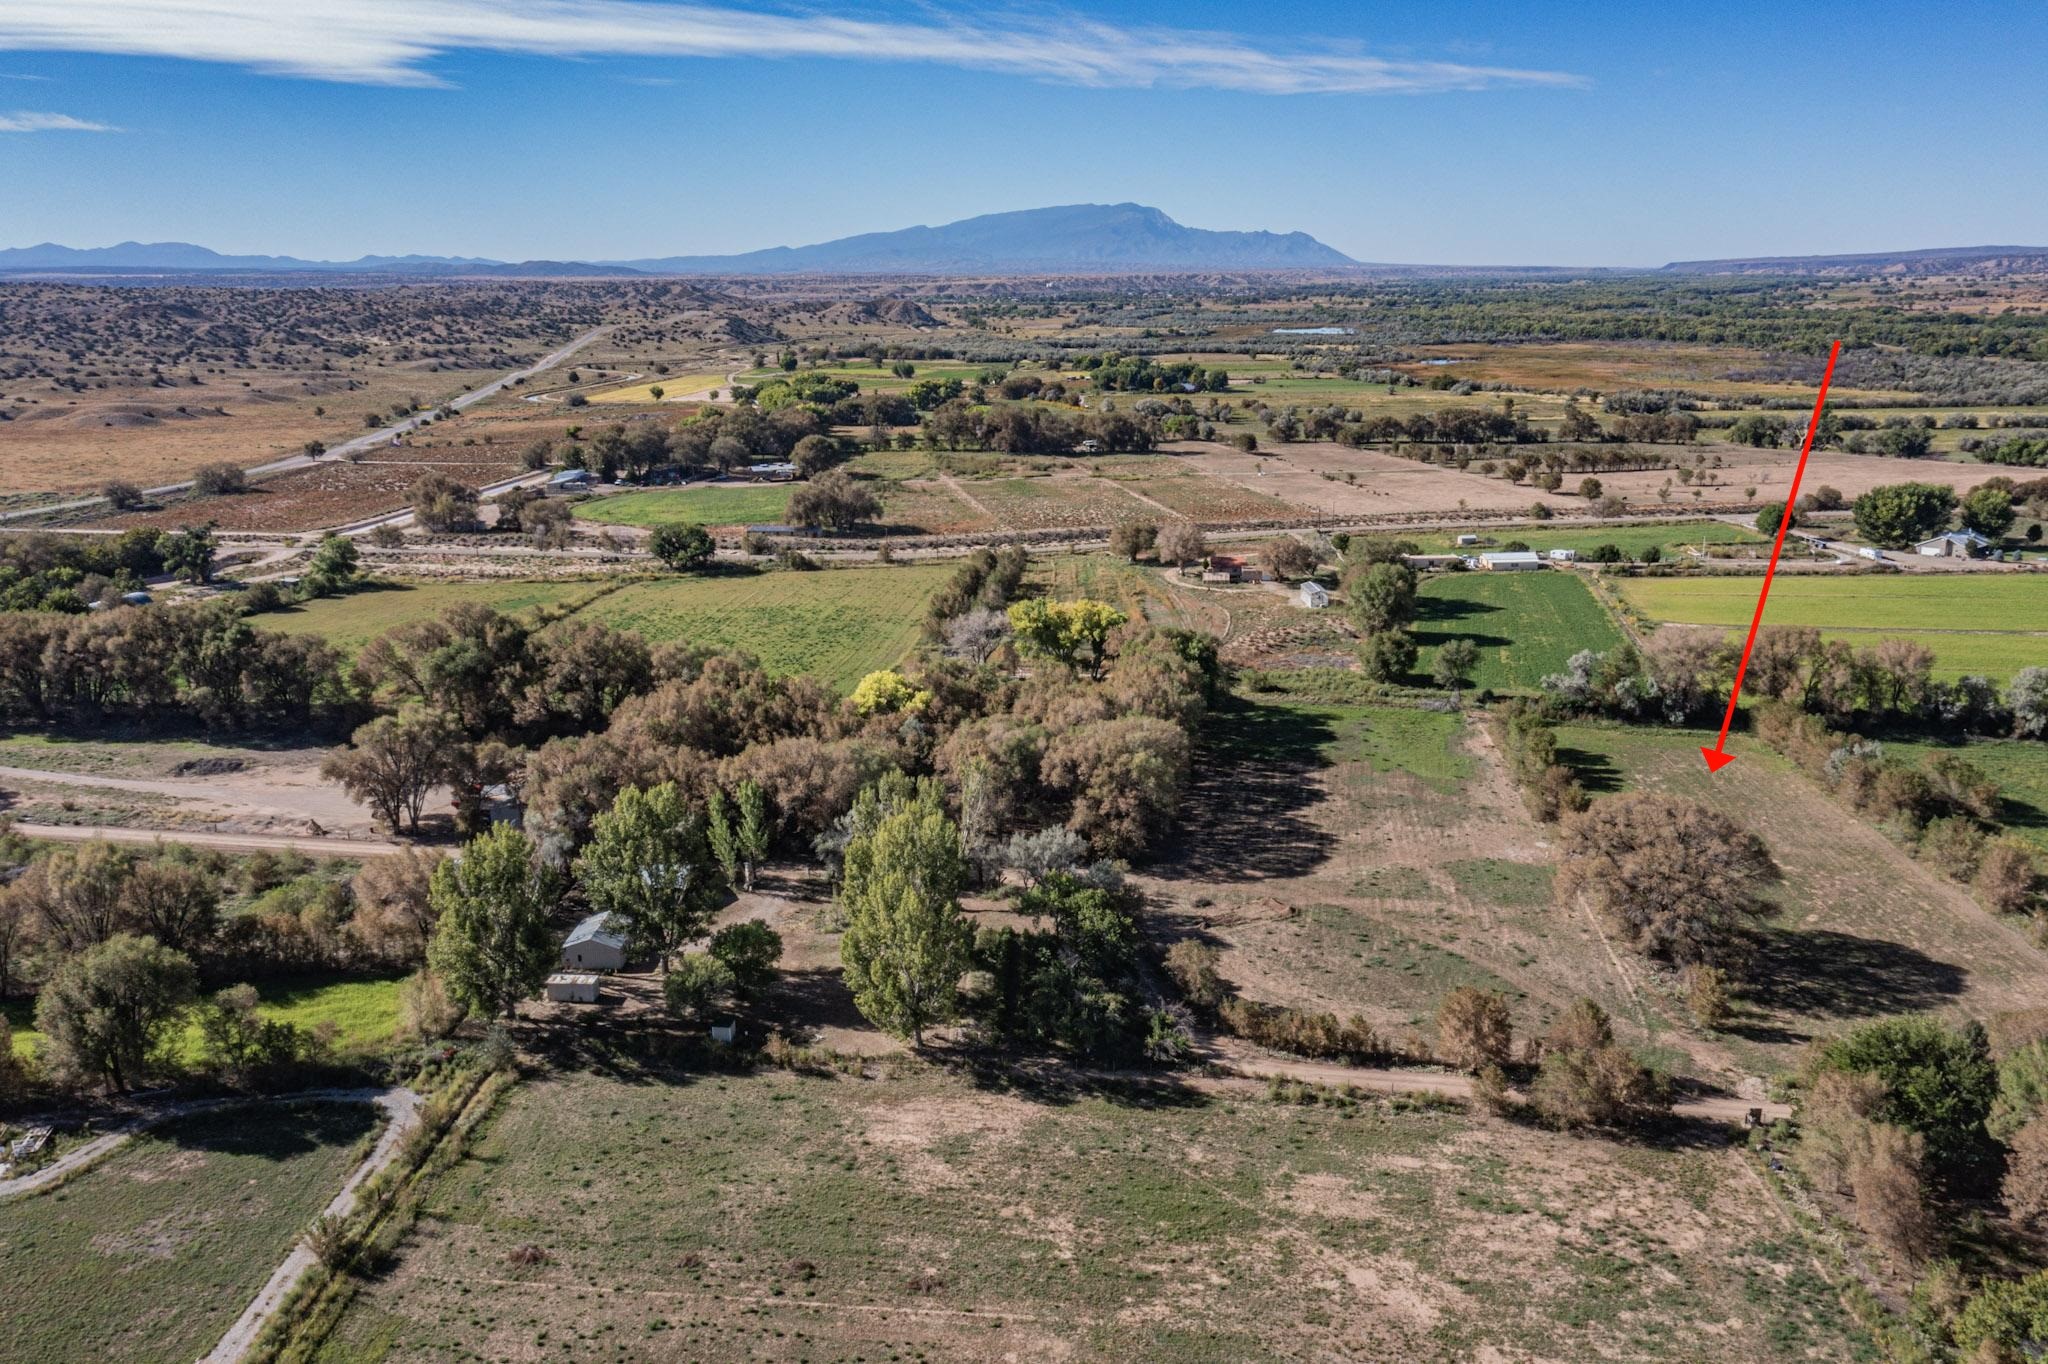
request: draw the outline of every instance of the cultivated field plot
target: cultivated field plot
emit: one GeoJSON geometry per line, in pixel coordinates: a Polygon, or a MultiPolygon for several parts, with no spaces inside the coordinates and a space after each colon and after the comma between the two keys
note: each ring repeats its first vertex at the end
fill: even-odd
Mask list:
{"type": "Polygon", "coordinates": [[[641,633],[650,643],[676,639],[751,652],[774,674],[810,674],[847,691],[867,672],[896,665],[913,649],[919,636],[926,601],[953,572],[954,566],[929,564],[800,572],[790,571],[639,581],[599,597],[577,615],[641,633]]]}
{"type": "MultiPolygon", "coordinates": [[[[1721,465],[1709,469],[1714,483],[1701,491],[1697,481],[1691,489],[1678,482],[1674,469],[1623,471],[1599,474],[1605,491],[1639,507],[1667,507],[1672,515],[1684,515],[1690,502],[1749,504],[1751,488],[1756,502],[1783,500],[1798,461],[1797,449],[1754,449],[1748,446],[1702,441],[1697,446],[1665,446],[1658,449],[1685,463],[1702,454],[1721,465]]],[[[1813,451],[1801,485],[1803,493],[1827,485],[1851,500],[1877,486],[1910,481],[1944,484],[1961,493],[2001,473],[2001,466],[1936,459],[1908,460],[1830,450],[1813,451]]]]}
{"type": "Polygon", "coordinates": [[[1152,566],[1136,564],[1109,554],[1050,557],[1035,557],[1031,560],[1029,582],[1051,598],[1063,600],[1086,597],[1107,602],[1134,618],[1142,618],[1156,625],[1196,629],[1222,636],[1229,632],[1239,594],[1180,589],[1169,575],[1152,566]]]}
{"type": "Polygon", "coordinates": [[[508,613],[533,611],[537,608],[572,609],[615,584],[589,581],[404,581],[380,578],[365,588],[341,597],[319,599],[250,618],[257,627],[293,633],[320,634],[344,653],[352,653],[370,640],[397,626],[436,617],[454,604],[480,603],[508,613]]]}
{"type": "MultiPolygon", "coordinates": [[[[1569,390],[1583,386],[1601,390],[1678,388],[1753,401],[1765,397],[1804,397],[1810,405],[1813,387],[1730,378],[1729,374],[1764,364],[1769,358],[1761,352],[1724,347],[1652,342],[1626,343],[1545,342],[1540,344],[1464,344],[1415,347],[1423,362],[1393,366],[1422,379],[1445,375],[1460,379],[1569,390]]],[[[1855,390],[1837,387],[1833,391],[1842,398],[1911,397],[1882,390],[1855,390]]]]}
{"type": "Polygon", "coordinates": [[[369,1105],[326,1104],[302,1107],[275,1106],[180,1119],[139,1137],[98,1167],[50,1192],[15,1200],[0,1208],[0,1280],[7,1284],[5,1310],[0,1312],[0,1358],[49,1364],[188,1364],[216,1343],[366,1152],[380,1120],[369,1105]]]}
{"type": "Polygon", "coordinates": [[[1158,509],[1128,494],[1115,480],[1076,476],[976,479],[962,483],[968,494],[994,516],[1005,530],[1100,529],[1125,521],[1157,515],[1158,509]]]}
{"type": "Polygon", "coordinates": [[[1136,468],[1126,468],[1107,474],[1141,497],[1201,524],[1228,524],[1239,522],[1267,522],[1297,520],[1308,516],[1306,509],[1222,479],[1208,477],[1177,461],[1161,459],[1136,468]]]}
{"type": "Polygon", "coordinates": [[[590,402],[596,404],[673,402],[705,393],[712,389],[725,390],[729,381],[724,373],[697,373],[660,376],[643,383],[593,392],[588,395],[590,402]],[[658,387],[663,391],[658,398],[652,391],[658,387]]]}
{"type": "MultiPolygon", "coordinates": [[[[1737,740],[1730,747],[1741,759],[1710,776],[1697,750],[1714,739],[1709,732],[1569,724],[1557,730],[1561,755],[1595,794],[1639,788],[1702,801],[1761,836],[1783,869],[1780,918],[1751,969],[1743,1017],[1723,1034],[1735,1055],[1758,1069],[1790,1063],[1803,1042],[1881,1015],[1929,1012],[1983,1018],[2048,999],[2048,956],[2016,925],[1987,914],[1968,893],[1911,859],[1876,829],[1838,805],[1764,746],[1737,740]]],[[[1645,988],[1652,1006],[1659,992],[1645,988]]]]}
{"type": "Polygon", "coordinates": [[[680,488],[647,490],[600,497],[575,504],[575,518],[592,523],[649,527],[672,523],[695,523],[716,527],[784,524],[792,488],[786,484],[712,484],[680,488]]]}
{"type": "Polygon", "coordinates": [[[1753,545],[1766,548],[1769,542],[1752,530],[1718,520],[1612,524],[1562,528],[1540,524],[1488,525],[1471,533],[1481,536],[1478,547],[1457,545],[1457,532],[1411,537],[1428,553],[1458,552],[1475,553],[1495,549],[1511,541],[1519,541],[1540,554],[1553,549],[1573,549],[1583,557],[1599,546],[1613,544],[1631,559],[1638,559],[1653,546],[1666,561],[1705,545],[1753,545]]]}
{"type": "Polygon", "coordinates": [[[1436,649],[1452,638],[1470,638],[1479,648],[1479,665],[1472,679],[1475,686],[1497,690],[1535,690],[1545,675],[1560,672],[1573,654],[1585,649],[1601,651],[1617,646],[1623,639],[1610,617],[1575,573],[1547,569],[1534,572],[1456,572],[1427,574],[1422,584],[1414,633],[1421,650],[1415,671],[1425,677],[1431,673],[1436,649]]]}
{"type": "Polygon", "coordinates": [[[93,524],[108,527],[150,526],[168,529],[211,523],[225,531],[303,531],[325,529],[407,506],[410,486],[426,473],[439,473],[475,488],[519,472],[509,452],[500,451],[485,460],[390,460],[353,464],[337,460],[255,481],[242,494],[179,498],[153,510],[108,517],[93,524]]]}
{"type": "Polygon", "coordinates": [[[1351,518],[1391,517],[1423,512],[1452,514],[1467,511],[1525,512],[1536,502],[1548,503],[1561,516],[1586,509],[1582,498],[1553,495],[1474,472],[1433,465],[1372,449],[1358,449],[1327,442],[1302,442],[1249,454],[1217,445],[1192,444],[1175,446],[1199,472],[1234,484],[1257,495],[1279,499],[1313,514],[1351,518]]]}
{"type": "Polygon", "coordinates": [[[1850,1359],[1850,1327],[1755,1178],[1732,1150],[1622,1148],[1372,1102],[1345,1109],[1279,1107],[1257,1096],[1145,1091],[1036,1101],[904,1063],[871,1078],[654,1076],[630,1085],[593,1074],[557,1075],[516,1091],[464,1161],[441,1180],[395,1270],[366,1285],[320,1358],[327,1364],[459,1359],[601,1361],[1143,1360],[1174,1364],[1322,1359],[1850,1359]],[[546,1262],[519,1265],[513,1251],[536,1245],[546,1262]]]}
{"type": "MultiPolygon", "coordinates": [[[[2048,582],[2030,575],[2007,573],[1927,573],[1785,576],[1773,586],[1764,623],[1820,627],[1825,635],[1866,647],[1889,635],[1910,636],[1935,651],[1938,675],[1950,677],[1976,671],[2003,683],[2022,667],[2048,663],[2048,582]]],[[[1618,585],[1635,609],[1658,621],[1746,628],[1754,608],[1759,581],[1751,576],[1618,579],[1618,585]]]]}

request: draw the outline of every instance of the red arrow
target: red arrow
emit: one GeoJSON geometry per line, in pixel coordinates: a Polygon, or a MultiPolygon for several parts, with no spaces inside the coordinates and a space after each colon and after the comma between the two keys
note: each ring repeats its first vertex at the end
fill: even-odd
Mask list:
{"type": "Polygon", "coordinates": [[[1769,562],[1715,746],[1700,750],[1710,772],[1717,772],[1735,759],[1725,751],[1725,745],[1733,720],[1787,532],[1793,520],[1793,510],[1842,343],[1836,340],[1832,346],[1789,491],[1785,500],[1778,530],[1769,562]]]}

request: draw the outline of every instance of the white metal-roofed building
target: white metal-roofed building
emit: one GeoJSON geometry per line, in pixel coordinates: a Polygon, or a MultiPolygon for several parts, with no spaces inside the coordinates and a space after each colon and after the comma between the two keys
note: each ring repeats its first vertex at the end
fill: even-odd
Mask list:
{"type": "Polygon", "coordinates": [[[617,971],[623,969],[626,961],[627,938],[606,913],[594,913],[578,923],[564,941],[561,954],[562,967],[571,971],[617,971]]]}

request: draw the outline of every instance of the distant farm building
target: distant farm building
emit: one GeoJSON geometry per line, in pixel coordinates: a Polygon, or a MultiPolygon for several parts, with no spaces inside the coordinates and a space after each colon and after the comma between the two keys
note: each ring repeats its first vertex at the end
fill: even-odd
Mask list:
{"type": "Polygon", "coordinates": [[[1946,533],[1921,542],[1915,546],[1917,554],[1927,557],[1980,557],[1992,547],[1993,541],[1975,531],[1966,529],[1946,533]]]}
{"type": "Polygon", "coordinates": [[[1330,606],[1330,595],[1322,585],[1313,581],[1304,581],[1300,587],[1299,600],[1302,607],[1310,609],[1322,609],[1330,606]]]}
{"type": "Polygon", "coordinates": [[[1456,539],[1456,544],[1460,546],[1473,546],[1480,543],[1480,537],[1476,534],[1460,534],[1456,539]]]}
{"type": "Polygon", "coordinates": [[[1531,571],[1543,568],[1545,563],[1536,553],[1527,551],[1511,551],[1484,554],[1480,556],[1482,567],[1490,571],[1531,571]]]}
{"type": "Polygon", "coordinates": [[[595,913],[579,922],[564,941],[561,956],[561,964],[565,969],[577,971],[617,971],[623,969],[626,961],[627,938],[623,932],[613,926],[610,916],[604,913],[595,913]]]}
{"type": "Polygon", "coordinates": [[[1262,572],[1241,556],[1223,555],[1211,555],[1201,579],[1206,582],[1258,582],[1263,580],[1262,572]]]}
{"type": "Polygon", "coordinates": [[[790,481],[796,477],[796,465],[792,462],[769,462],[748,465],[747,474],[756,481],[790,481]]]}
{"type": "Polygon", "coordinates": [[[1403,561],[1410,567],[1419,571],[1455,569],[1463,565],[1467,561],[1465,556],[1454,554],[1428,554],[1419,553],[1402,555],[1403,561]]]}
{"type": "Polygon", "coordinates": [[[550,477],[544,487],[544,492],[548,494],[563,495],[588,491],[592,483],[592,476],[587,470],[575,469],[562,470],[550,477]]]}
{"type": "Polygon", "coordinates": [[[1547,552],[1548,559],[1554,562],[1573,562],[1577,560],[1578,554],[1576,550],[1567,548],[1553,548],[1547,552]]]}
{"type": "Polygon", "coordinates": [[[563,972],[550,975],[545,982],[546,998],[553,1002],[580,1003],[597,1003],[599,998],[599,978],[596,974],[563,972]]]}

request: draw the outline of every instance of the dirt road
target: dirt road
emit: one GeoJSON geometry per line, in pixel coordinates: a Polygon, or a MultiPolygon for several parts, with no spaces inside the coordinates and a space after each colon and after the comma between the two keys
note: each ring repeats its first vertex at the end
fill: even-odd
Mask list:
{"type": "Polygon", "coordinates": [[[27,838],[67,842],[103,841],[126,844],[152,844],[162,841],[227,851],[296,851],[310,856],[354,858],[392,856],[405,850],[405,845],[382,840],[334,837],[225,833],[98,825],[56,825],[16,820],[13,831],[27,838]]]}
{"type": "MultiPolygon", "coordinates": [[[[199,1364],[234,1364],[245,1355],[295,1285],[315,1263],[314,1253],[302,1242],[294,1246],[238,1320],[199,1364]]],[[[352,1212],[360,1186],[394,1159],[401,1145],[419,1121],[420,1096],[409,1089],[395,1088],[363,1095],[385,1110],[389,1120],[379,1141],[323,1212],[341,1218],[352,1212]]]]}
{"type": "MultiPolygon", "coordinates": [[[[1205,1059],[1224,1070],[1251,1079],[1279,1078],[1335,1087],[1351,1086],[1388,1093],[1424,1092],[1469,1100],[1473,1092],[1472,1077],[1460,1073],[1412,1068],[1380,1068],[1285,1058],[1262,1052],[1234,1038],[1209,1037],[1200,1046],[1205,1059]]],[[[1790,1105],[1731,1097],[1684,1098],[1673,1105],[1674,1116],[1705,1121],[1741,1123],[1752,1108],[1762,1109],[1765,1122],[1791,1117],[1790,1105]]]]}

